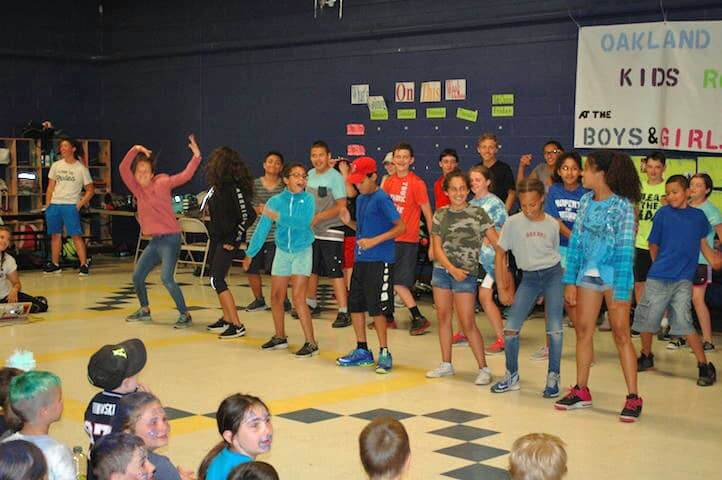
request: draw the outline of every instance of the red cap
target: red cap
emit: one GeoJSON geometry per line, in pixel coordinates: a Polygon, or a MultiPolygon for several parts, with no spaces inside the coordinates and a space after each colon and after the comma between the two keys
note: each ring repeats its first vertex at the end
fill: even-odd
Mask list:
{"type": "Polygon", "coordinates": [[[363,157],[360,157],[354,160],[351,165],[351,170],[347,178],[347,182],[354,184],[360,184],[369,174],[377,172],[376,162],[373,158],[366,156],[363,157]]]}

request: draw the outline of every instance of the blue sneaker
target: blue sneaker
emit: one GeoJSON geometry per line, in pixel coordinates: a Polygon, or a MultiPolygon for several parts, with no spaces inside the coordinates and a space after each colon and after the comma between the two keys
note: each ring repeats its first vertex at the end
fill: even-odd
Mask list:
{"type": "Polygon", "coordinates": [[[380,352],[376,369],[376,374],[386,374],[390,372],[392,368],[392,357],[387,348],[385,352],[380,352]]]}
{"type": "Polygon", "coordinates": [[[546,386],[543,392],[543,398],[554,398],[558,397],[560,392],[559,385],[560,375],[555,372],[548,372],[546,386]]]}
{"type": "Polygon", "coordinates": [[[362,349],[354,349],[346,355],[341,357],[337,358],[336,363],[339,366],[345,367],[366,366],[374,366],[374,358],[371,351],[362,349]]]}
{"type": "Polygon", "coordinates": [[[518,372],[513,374],[507,371],[505,375],[502,380],[493,385],[490,389],[492,393],[504,393],[510,391],[515,391],[520,389],[519,377],[518,372]]]}

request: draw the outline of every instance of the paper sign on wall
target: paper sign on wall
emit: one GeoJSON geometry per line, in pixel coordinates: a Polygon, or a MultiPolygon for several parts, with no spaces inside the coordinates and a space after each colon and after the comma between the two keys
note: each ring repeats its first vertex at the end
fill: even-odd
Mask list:
{"type": "Polygon", "coordinates": [[[388,120],[388,110],[383,96],[368,96],[368,106],[371,120],[388,120]]]}
{"type": "Polygon", "coordinates": [[[414,102],[415,100],[415,82],[396,82],[395,89],[395,103],[414,102]]]}
{"type": "Polygon", "coordinates": [[[426,118],[435,119],[442,118],[446,118],[446,108],[444,107],[434,107],[432,108],[427,108],[426,111],[426,118]]]}
{"type": "Polygon", "coordinates": [[[397,112],[397,119],[403,119],[407,120],[412,119],[416,119],[416,109],[398,109],[397,112]]]}
{"type": "Polygon", "coordinates": [[[503,106],[492,106],[492,117],[514,117],[514,105],[505,105],[503,106]]]}
{"type": "Polygon", "coordinates": [[[432,81],[430,82],[422,82],[421,87],[421,95],[420,102],[437,102],[441,101],[441,81],[432,81]]]}
{"type": "Polygon", "coordinates": [[[363,145],[357,144],[350,144],[348,145],[347,146],[347,155],[350,156],[362,156],[366,154],[365,148],[363,145]]]}
{"type": "Polygon", "coordinates": [[[365,104],[368,102],[369,92],[369,84],[357,84],[355,85],[351,85],[351,104],[365,104]]]}
{"type": "Polygon", "coordinates": [[[445,81],[445,99],[451,101],[466,100],[466,79],[450,79],[445,81]]]}
{"type": "Polygon", "coordinates": [[[365,133],[365,126],[362,124],[347,124],[346,129],[346,134],[350,136],[363,136],[365,133]]]}
{"type": "Polygon", "coordinates": [[[515,99],[514,98],[514,94],[492,94],[492,105],[509,105],[514,104],[515,99]]]}
{"type": "Polygon", "coordinates": [[[456,118],[472,122],[476,122],[478,117],[478,110],[471,110],[463,108],[457,108],[456,114],[456,118]]]}

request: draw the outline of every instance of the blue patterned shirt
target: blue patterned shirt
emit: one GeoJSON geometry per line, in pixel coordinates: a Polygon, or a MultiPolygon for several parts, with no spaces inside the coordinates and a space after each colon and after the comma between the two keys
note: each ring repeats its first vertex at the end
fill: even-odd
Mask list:
{"type": "Polygon", "coordinates": [[[614,300],[630,301],[633,284],[633,271],[635,228],[635,216],[633,204],[627,199],[614,194],[602,201],[593,201],[593,192],[589,192],[582,197],[567,251],[567,267],[563,279],[563,284],[577,284],[586,273],[596,268],[604,284],[613,286],[614,300]]]}
{"type": "MultiPolygon", "coordinates": [[[[473,198],[469,203],[483,208],[489,216],[498,232],[507,220],[508,216],[504,203],[493,193],[489,193],[480,199],[473,198]]],[[[480,250],[479,261],[487,273],[493,276],[494,270],[495,248],[490,244],[483,244],[480,250]]]]}

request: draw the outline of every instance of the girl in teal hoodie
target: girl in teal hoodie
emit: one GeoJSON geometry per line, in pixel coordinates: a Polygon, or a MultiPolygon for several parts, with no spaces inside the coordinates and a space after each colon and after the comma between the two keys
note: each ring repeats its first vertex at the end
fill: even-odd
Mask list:
{"type": "Polygon", "coordinates": [[[275,243],[277,248],[271,271],[272,279],[271,283],[272,311],[275,333],[268,342],[262,345],[262,350],[288,349],[288,341],[285,333],[284,314],[284,303],[289,281],[291,282],[293,303],[298,313],[305,338],[305,344],[294,354],[299,357],[310,357],[320,353],[314,335],[310,312],[305,300],[306,288],[313,261],[312,244],[314,240],[311,224],[315,212],[314,197],[305,191],[307,175],[304,165],[296,163],[284,168],[283,179],[286,186],[283,192],[270,198],[265,206],[260,220],[248,246],[247,255],[243,261],[244,270],[248,270],[252,259],[261,249],[273,223],[276,223],[275,243]]]}

